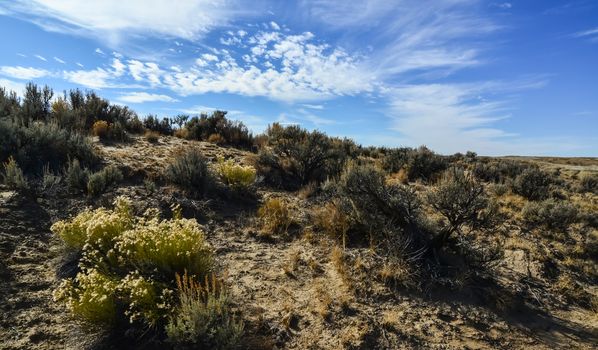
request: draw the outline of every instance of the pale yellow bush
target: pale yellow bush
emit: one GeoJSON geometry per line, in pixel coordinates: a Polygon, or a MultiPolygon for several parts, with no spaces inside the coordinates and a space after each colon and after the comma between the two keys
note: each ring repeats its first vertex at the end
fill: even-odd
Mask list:
{"type": "Polygon", "coordinates": [[[236,164],[230,159],[226,161],[220,158],[217,169],[221,179],[226,184],[231,187],[235,189],[246,189],[252,185],[255,181],[256,177],[256,171],[254,167],[250,166],[245,166],[236,164]]]}
{"type": "Polygon", "coordinates": [[[118,317],[127,316],[131,323],[141,322],[153,327],[159,324],[173,312],[174,298],[175,274],[186,272],[201,279],[212,272],[213,262],[213,251],[205,240],[205,236],[196,221],[181,218],[180,208],[174,208],[174,218],[169,220],[159,220],[158,210],[148,210],[143,217],[133,217],[131,209],[131,201],[119,196],[113,210],[102,208],[84,211],[71,220],[57,222],[51,228],[65,243],[69,248],[81,251],[82,255],[79,263],[80,271],[75,278],[65,280],[55,292],[55,300],[64,302],[75,315],[93,323],[110,324],[118,317]],[[118,316],[118,310],[125,313],[118,316]]]}
{"type": "Polygon", "coordinates": [[[115,292],[119,281],[102,273],[95,269],[85,269],[78,273],[75,279],[64,280],[58,289],[54,291],[54,300],[65,303],[71,312],[89,322],[103,324],[108,324],[113,322],[116,317],[116,307],[115,292]]]}

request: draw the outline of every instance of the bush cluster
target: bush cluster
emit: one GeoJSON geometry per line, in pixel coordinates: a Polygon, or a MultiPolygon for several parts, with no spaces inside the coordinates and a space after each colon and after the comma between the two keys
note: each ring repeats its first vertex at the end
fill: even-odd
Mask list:
{"type": "Polygon", "coordinates": [[[498,183],[504,183],[508,180],[514,179],[526,169],[530,167],[529,165],[519,161],[498,159],[478,159],[473,166],[472,170],[475,177],[483,181],[498,183]]]}
{"type": "Polygon", "coordinates": [[[337,207],[349,221],[347,230],[349,243],[354,242],[375,241],[380,242],[386,240],[395,241],[407,237],[419,240],[423,239],[417,234],[421,204],[413,188],[405,185],[393,183],[387,185],[383,172],[370,165],[363,165],[349,164],[339,179],[337,190],[337,207]]]}
{"type": "Polygon", "coordinates": [[[578,210],[576,206],[567,202],[561,201],[557,201],[553,199],[549,199],[541,202],[530,202],[526,203],[521,212],[524,223],[531,227],[545,227],[547,228],[565,231],[570,225],[578,220],[578,210]]]}
{"type": "Polygon", "coordinates": [[[435,240],[436,246],[444,246],[451,235],[461,234],[464,227],[474,230],[494,227],[496,223],[497,206],[486,196],[483,186],[470,174],[467,174],[463,169],[453,168],[446,171],[443,175],[437,187],[432,191],[428,193],[428,202],[436,211],[446,219],[446,223],[435,240]]]}
{"type": "Polygon", "coordinates": [[[186,133],[186,138],[190,139],[206,141],[219,144],[224,144],[247,149],[251,149],[253,145],[253,136],[242,122],[236,121],[232,121],[226,118],[227,111],[214,111],[210,116],[203,114],[198,117],[194,117],[189,119],[184,116],[179,116],[184,120],[188,120],[185,125],[186,133]]]}
{"type": "Polygon", "coordinates": [[[542,200],[548,198],[550,193],[549,191],[552,180],[549,174],[536,167],[528,167],[519,175],[514,179],[512,186],[512,191],[530,200],[542,200]]]}
{"type": "Polygon", "coordinates": [[[85,160],[87,165],[94,165],[98,160],[94,148],[90,140],[81,134],[63,129],[55,124],[48,124],[41,122],[33,122],[28,127],[6,120],[0,120],[0,161],[5,162],[11,155],[26,173],[33,173],[40,174],[45,165],[49,165],[52,170],[59,170],[71,159],[75,158],[85,160]]]}
{"type": "Polygon", "coordinates": [[[329,178],[334,178],[339,176],[348,157],[354,153],[356,147],[352,141],[331,138],[318,131],[309,132],[295,125],[284,127],[276,123],[268,127],[266,134],[268,139],[268,146],[261,150],[256,161],[256,167],[267,183],[272,185],[289,189],[296,189],[311,182],[319,183],[329,178]]]}
{"type": "Polygon", "coordinates": [[[448,165],[448,161],[446,158],[436,154],[423,145],[417,149],[407,148],[400,148],[385,150],[385,155],[382,161],[382,165],[385,170],[391,173],[405,171],[408,178],[411,181],[419,179],[426,181],[430,181],[440,172],[446,169],[448,165]]]}
{"type": "Polygon", "coordinates": [[[198,287],[190,290],[182,285],[190,285],[187,281],[200,280],[212,274],[214,265],[213,252],[196,220],[181,219],[180,210],[175,210],[173,220],[159,220],[156,210],[151,210],[141,217],[132,216],[131,201],[122,197],[118,197],[113,210],[106,209],[86,210],[70,220],[56,222],[50,229],[60,237],[68,248],[80,252],[79,271],[74,278],[66,279],[54,293],[55,300],[66,304],[73,314],[91,323],[113,326],[127,324],[129,329],[155,329],[159,333],[167,329],[173,343],[178,343],[182,340],[196,344],[212,343],[217,340],[214,345],[229,344],[236,341],[242,331],[242,324],[233,322],[227,311],[226,294],[198,287]],[[186,324],[197,320],[210,322],[207,324],[186,324]],[[185,276],[184,283],[176,276],[185,276]],[[234,331],[224,332],[234,325],[234,331]]]}
{"type": "Polygon", "coordinates": [[[156,133],[164,135],[173,135],[172,123],[169,118],[164,118],[160,120],[158,117],[150,114],[144,119],[143,124],[144,128],[150,131],[156,132],[156,133]]]}

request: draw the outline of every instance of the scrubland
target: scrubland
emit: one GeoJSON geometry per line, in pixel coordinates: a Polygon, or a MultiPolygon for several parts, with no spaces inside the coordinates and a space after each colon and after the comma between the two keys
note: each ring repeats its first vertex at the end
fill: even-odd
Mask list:
{"type": "Polygon", "coordinates": [[[480,157],[473,152],[444,156],[425,148],[375,148],[293,126],[271,125],[263,135],[252,135],[242,123],[228,120],[224,111],[195,117],[180,115],[166,120],[151,116],[142,119],[126,107],[115,106],[91,92],[72,91],[55,100],[51,89],[29,85],[23,99],[2,89],[0,99],[0,349],[190,348],[195,349],[594,349],[598,341],[598,158],[480,157]]]}

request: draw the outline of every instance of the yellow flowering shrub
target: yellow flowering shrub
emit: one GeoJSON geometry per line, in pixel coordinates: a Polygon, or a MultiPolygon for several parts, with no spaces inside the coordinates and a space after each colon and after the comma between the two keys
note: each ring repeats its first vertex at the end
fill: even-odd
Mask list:
{"type": "Polygon", "coordinates": [[[163,221],[153,218],[141,225],[125,232],[119,237],[116,247],[118,254],[122,259],[124,263],[139,266],[144,266],[157,268],[161,271],[172,275],[176,272],[181,272],[186,269],[190,274],[202,276],[211,271],[212,267],[213,256],[211,247],[206,244],[204,235],[195,220],[185,219],[179,219],[163,221]]]}
{"type": "Polygon", "coordinates": [[[78,273],[74,280],[67,279],[63,281],[59,288],[54,293],[54,300],[64,302],[72,313],[92,323],[109,324],[115,320],[116,316],[116,303],[115,292],[117,288],[118,281],[94,269],[85,269],[78,273]]]}
{"type": "Polygon", "coordinates": [[[246,166],[235,164],[232,159],[225,160],[221,158],[218,162],[217,170],[220,177],[225,184],[235,189],[241,190],[246,189],[254,183],[256,179],[256,169],[251,166],[246,166]]]}
{"type": "Polygon", "coordinates": [[[149,210],[141,217],[133,217],[130,200],[119,196],[113,209],[102,208],[84,211],[71,220],[57,222],[51,228],[64,242],[67,247],[81,251],[80,271],[75,278],[65,280],[54,293],[55,301],[64,302],[73,314],[93,323],[113,324],[116,319],[126,317],[131,324],[138,323],[155,326],[172,313],[175,284],[175,274],[186,272],[201,279],[213,271],[213,252],[196,220],[182,219],[180,208],[174,208],[174,219],[160,220],[157,210],[149,210]]]}

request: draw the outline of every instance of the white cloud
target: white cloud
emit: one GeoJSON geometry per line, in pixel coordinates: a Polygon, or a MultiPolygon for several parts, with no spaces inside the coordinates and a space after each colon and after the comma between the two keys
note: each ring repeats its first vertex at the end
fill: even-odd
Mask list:
{"type": "Polygon", "coordinates": [[[17,53],[17,55],[24,58],[28,56],[26,55],[21,53],[17,53]]]}
{"type": "Polygon", "coordinates": [[[512,4],[508,2],[504,2],[502,3],[497,3],[491,4],[494,6],[503,9],[510,9],[512,8],[512,4]]]}
{"type": "Polygon", "coordinates": [[[90,88],[99,89],[111,87],[115,86],[115,84],[110,82],[114,77],[111,71],[109,71],[102,68],[97,68],[93,70],[85,70],[67,71],[63,72],[64,79],[76,84],[79,84],[90,88]]]}
{"type": "Polygon", "coordinates": [[[279,29],[280,31],[280,27],[276,22],[272,21],[270,23],[271,28],[278,31],[279,29]]]}
{"type": "Polygon", "coordinates": [[[222,1],[202,0],[190,0],[173,2],[157,0],[109,0],[85,2],[74,0],[15,0],[10,3],[4,5],[6,11],[10,11],[13,15],[32,22],[47,30],[86,36],[97,38],[108,45],[117,46],[126,38],[134,38],[140,35],[162,37],[166,36],[194,40],[215,27],[225,25],[233,18],[261,13],[259,4],[253,4],[250,9],[241,9],[242,2],[235,0],[222,1]]]}
{"type": "Polygon", "coordinates": [[[161,83],[161,77],[165,72],[160,68],[158,64],[151,62],[142,62],[138,60],[130,60],[127,61],[130,74],[135,81],[142,82],[146,82],[153,86],[159,86],[161,83]]]}
{"type": "Polygon", "coordinates": [[[250,96],[264,96],[271,99],[290,102],[328,99],[335,96],[350,95],[373,90],[373,82],[376,77],[365,70],[360,61],[341,49],[332,48],[325,44],[316,43],[313,34],[308,32],[298,35],[285,35],[278,32],[259,32],[247,39],[249,54],[242,56],[242,65],[226,50],[219,50],[220,58],[211,54],[204,54],[195,61],[196,67],[181,72],[163,71],[161,76],[164,85],[182,95],[201,94],[211,92],[224,92],[250,96]],[[272,63],[264,65],[263,69],[253,63],[264,61],[277,63],[278,69],[272,63]]]}
{"type": "Polygon", "coordinates": [[[84,67],[84,65],[78,62],[76,62],[76,65],[82,68],[84,67]]]}
{"type": "Polygon", "coordinates": [[[48,60],[44,57],[38,54],[35,54],[34,57],[38,58],[38,59],[43,61],[47,61],[48,60]]]}
{"type": "Polygon", "coordinates": [[[324,108],[324,106],[323,105],[307,104],[305,104],[301,105],[307,108],[318,110],[323,110],[324,108]]]}
{"type": "Polygon", "coordinates": [[[63,60],[55,56],[52,58],[57,62],[63,64],[67,63],[63,60]]]}
{"type": "Polygon", "coordinates": [[[95,53],[102,55],[106,55],[105,54],[100,48],[96,48],[95,51],[95,53]]]}
{"type": "Polygon", "coordinates": [[[212,62],[214,62],[219,60],[218,57],[212,54],[203,54],[202,57],[205,61],[212,62]]]}
{"type": "Polygon", "coordinates": [[[2,66],[0,69],[0,74],[16,79],[27,80],[31,80],[43,77],[50,75],[50,72],[46,70],[31,67],[13,66],[2,66]]]}
{"type": "Polygon", "coordinates": [[[156,102],[178,102],[179,100],[173,98],[167,95],[161,94],[156,94],[144,92],[133,92],[126,94],[119,97],[118,100],[127,103],[135,103],[156,102]]]}

